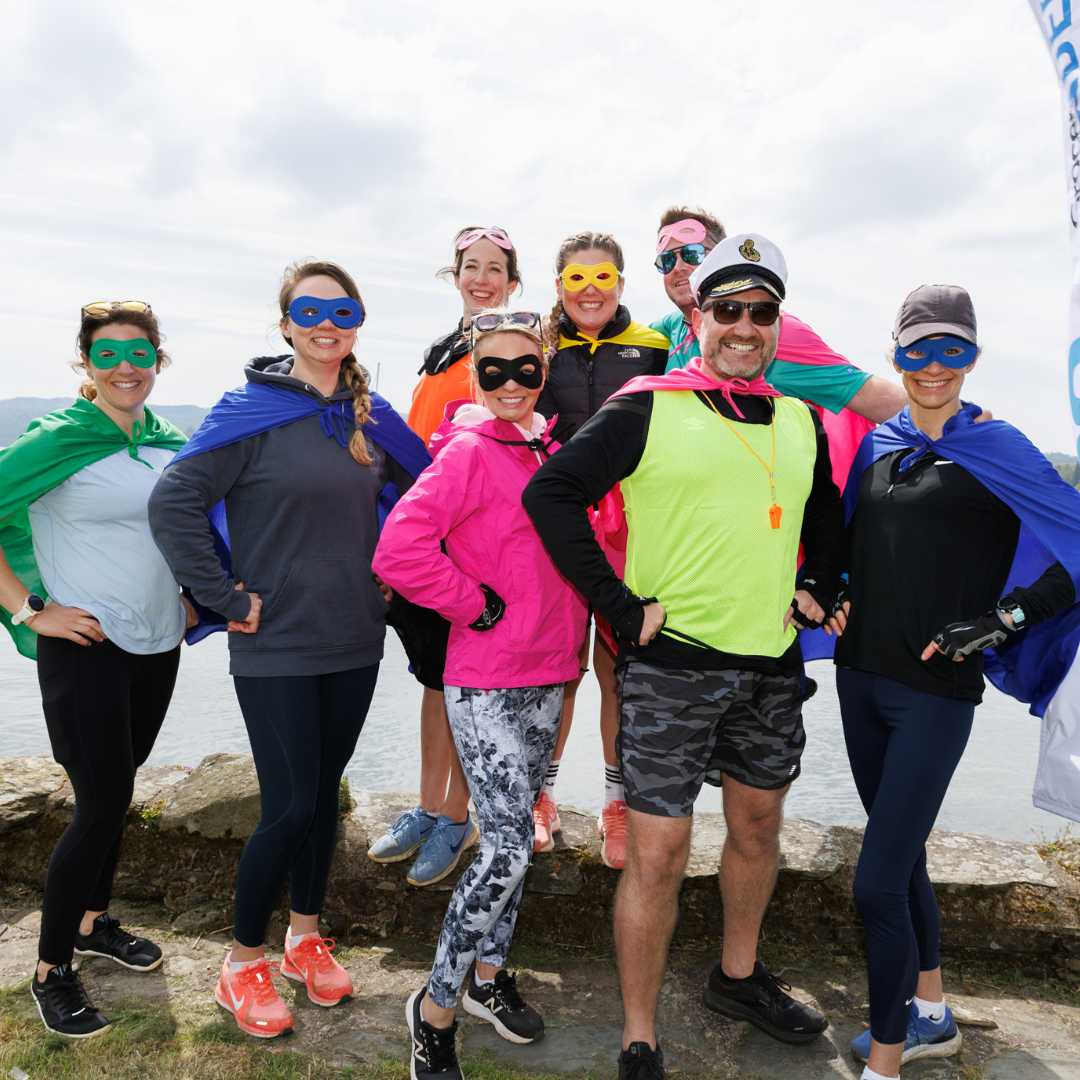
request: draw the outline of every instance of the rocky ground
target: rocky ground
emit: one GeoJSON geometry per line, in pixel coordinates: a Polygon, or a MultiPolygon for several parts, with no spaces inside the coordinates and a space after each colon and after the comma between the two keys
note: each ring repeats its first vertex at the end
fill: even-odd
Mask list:
{"type": "MultiPolygon", "coordinates": [[[[284,979],[281,990],[297,1016],[296,1035],[268,1048],[288,1055],[290,1067],[282,1072],[268,1053],[263,1064],[246,1063],[243,1071],[215,1071],[215,1055],[232,1051],[231,1020],[212,1002],[211,991],[227,940],[227,934],[182,935],[170,929],[171,920],[158,905],[119,903],[113,909],[130,926],[159,940],[167,956],[161,970],[137,975],[96,957],[82,963],[82,974],[94,1000],[106,1011],[137,1018],[160,1041],[161,1071],[143,1061],[129,1073],[115,1063],[104,1069],[97,1064],[114,1032],[82,1046],[61,1045],[41,1033],[26,984],[36,955],[37,897],[28,890],[13,890],[0,899],[0,1077],[45,1076],[404,1076],[408,1042],[403,1019],[404,998],[424,979],[431,958],[429,946],[402,940],[344,947],[339,952],[358,986],[356,1000],[329,1011],[312,1005],[284,979]],[[164,1071],[170,1045],[186,1038],[204,1048],[190,1072],[164,1071]],[[41,1057],[41,1044],[50,1044],[51,1057],[41,1057]]],[[[661,1001],[660,1022],[671,1076],[776,1080],[857,1077],[860,1071],[846,1048],[867,1020],[865,975],[860,955],[809,953],[766,943],[764,955],[795,986],[797,995],[816,1002],[833,1022],[825,1037],[810,1047],[787,1047],[746,1026],[721,1019],[702,1007],[699,994],[711,957],[683,949],[675,953],[661,1001]]],[[[904,1070],[905,1080],[956,1078],[972,1080],[1080,1080],[1080,988],[1063,981],[1026,978],[1008,965],[949,969],[951,999],[962,1025],[964,1046],[958,1058],[912,1064],[904,1070]]],[[[500,1040],[488,1026],[464,1015],[460,1045],[470,1075],[614,1077],[622,1017],[612,957],[598,953],[519,950],[513,961],[520,966],[519,984],[547,1021],[547,1038],[531,1047],[518,1047],[500,1040]]],[[[138,1054],[138,1032],[129,1023],[126,1034],[133,1055],[138,1054]]]]}

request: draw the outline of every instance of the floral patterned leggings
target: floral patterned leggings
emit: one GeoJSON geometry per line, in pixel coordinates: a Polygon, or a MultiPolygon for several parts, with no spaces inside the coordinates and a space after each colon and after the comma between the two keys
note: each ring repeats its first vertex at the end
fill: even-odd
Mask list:
{"type": "Polygon", "coordinates": [[[520,904],[525,874],[532,859],[534,835],[532,810],[547,769],[559,729],[564,695],[564,683],[546,686],[496,690],[444,687],[445,701],[451,730],[474,802],[481,837],[478,852],[458,882],[447,909],[427,990],[435,1006],[451,1008],[474,960],[500,967],[505,965],[520,904]]]}

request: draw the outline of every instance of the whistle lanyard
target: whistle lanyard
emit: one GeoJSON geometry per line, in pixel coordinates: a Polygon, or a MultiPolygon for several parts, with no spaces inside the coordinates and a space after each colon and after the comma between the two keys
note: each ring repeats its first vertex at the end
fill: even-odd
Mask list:
{"type": "Polygon", "coordinates": [[[771,503],[768,512],[771,530],[779,530],[783,511],[776,498],[775,468],[776,456],[776,433],[777,417],[775,409],[770,427],[771,433],[771,449],[770,458],[768,462],[759,454],[745,437],[739,433],[736,426],[723,415],[707,394],[703,394],[705,401],[732,433],[761,465],[767,474],[770,490],[771,503]]]}

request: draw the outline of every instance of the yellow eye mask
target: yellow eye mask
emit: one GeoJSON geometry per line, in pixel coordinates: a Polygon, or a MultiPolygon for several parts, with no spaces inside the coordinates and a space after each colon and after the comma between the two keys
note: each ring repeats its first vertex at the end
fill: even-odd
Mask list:
{"type": "Polygon", "coordinates": [[[601,290],[609,291],[615,288],[621,275],[618,269],[610,260],[599,264],[589,265],[574,263],[567,265],[560,275],[563,286],[566,291],[574,293],[579,292],[592,285],[601,290]]]}

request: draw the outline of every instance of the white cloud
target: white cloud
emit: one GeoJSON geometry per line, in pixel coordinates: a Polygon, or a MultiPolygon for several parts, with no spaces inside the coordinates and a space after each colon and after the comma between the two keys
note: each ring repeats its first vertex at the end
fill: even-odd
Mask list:
{"type": "Polygon", "coordinates": [[[284,264],[305,254],[336,258],[358,278],[370,313],[360,351],[395,404],[405,407],[424,345],[457,320],[459,303],[452,288],[434,279],[458,226],[492,220],[508,227],[522,252],[527,304],[550,306],[553,256],[561,238],[584,227],[613,231],[628,253],[626,299],[637,318],[650,320],[668,307],[651,262],[656,217],[671,202],[701,203],[735,229],[760,228],[782,244],[791,268],[790,305],[852,359],[876,370],[894,313],[906,291],[927,279],[967,284],[975,299],[986,350],[971,393],[1051,450],[1073,444],[1066,395],[1066,305],[1069,282],[1057,84],[1042,38],[1024,0],[987,0],[959,11],[931,2],[733,3],[501,6],[474,3],[308,4],[71,5],[4,5],[7,48],[0,89],[9,108],[0,141],[0,224],[5,236],[0,324],[8,361],[0,369],[0,396],[65,393],[76,385],[67,367],[79,304],[98,297],[149,298],[160,316],[176,363],[159,384],[160,400],[207,403],[239,379],[244,358],[275,348],[275,292],[284,264]]]}

